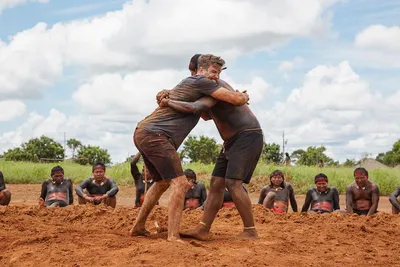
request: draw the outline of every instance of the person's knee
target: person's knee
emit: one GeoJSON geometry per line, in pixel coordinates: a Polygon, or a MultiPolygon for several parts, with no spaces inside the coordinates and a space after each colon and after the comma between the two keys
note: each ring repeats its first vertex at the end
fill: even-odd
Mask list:
{"type": "Polygon", "coordinates": [[[190,186],[191,186],[187,179],[185,175],[184,175],[176,178],[171,181],[171,185],[176,188],[185,191],[185,193],[189,190],[190,186]]]}
{"type": "Polygon", "coordinates": [[[243,181],[241,180],[230,179],[226,179],[225,184],[226,182],[226,186],[228,190],[228,191],[232,191],[237,189],[241,189],[242,191],[242,185],[243,181]]]}
{"type": "Polygon", "coordinates": [[[11,193],[8,189],[4,189],[2,192],[4,197],[8,199],[11,198],[11,193]]]}
{"type": "Polygon", "coordinates": [[[210,184],[210,191],[215,192],[223,193],[225,189],[226,186],[225,179],[226,178],[218,177],[213,176],[211,179],[210,184]]]}
{"type": "Polygon", "coordinates": [[[274,192],[270,192],[266,195],[266,199],[275,199],[276,195],[276,193],[274,192]]]}

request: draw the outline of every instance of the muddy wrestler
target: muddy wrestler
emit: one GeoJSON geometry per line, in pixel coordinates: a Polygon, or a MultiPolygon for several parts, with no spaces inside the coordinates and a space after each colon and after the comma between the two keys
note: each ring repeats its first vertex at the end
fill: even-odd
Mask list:
{"type": "Polygon", "coordinates": [[[104,163],[98,162],[93,165],[92,170],[93,176],[86,179],[80,184],[76,188],[75,190],[78,196],[79,204],[83,204],[90,203],[97,205],[102,203],[107,206],[116,207],[116,195],[119,190],[114,180],[105,176],[106,172],[106,168],[104,163]]]}
{"type": "MultiPolygon", "coordinates": [[[[201,240],[208,239],[211,226],[221,206],[222,201],[225,188],[228,188],[237,209],[243,221],[244,227],[244,231],[237,237],[241,239],[250,239],[258,237],[255,227],[252,211],[250,197],[242,190],[242,184],[250,182],[254,170],[260,157],[263,145],[263,134],[259,122],[251,110],[247,105],[243,105],[237,106],[208,97],[204,97],[194,102],[177,101],[167,97],[161,98],[157,98],[160,106],[168,107],[182,113],[187,113],[200,114],[204,120],[213,120],[224,142],[223,147],[217,159],[212,175],[207,203],[202,221],[196,228],[181,232],[183,235],[201,240]]],[[[189,65],[189,69],[194,76],[198,75],[201,67],[201,62],[206,55],[195,54],[191,59],[189,65]]],[[[236,92],[229,84],[219,78],[219,73],[214,78],[219,85],[229,89],[232,92],[236,92]]]]}
{"type": "Polygon", "coordinates": [[[392,214],[399,214],[400,212],[400,187],[399,185],[391,195],[390,194],[389,200],[392,205],[392,214]]]}
{"type": "Polygon", "coordinates": [[[340,210],[339,199],[339,194],[337,189],[333,187],[328,187],[328,178],[325,174],[321,173],[316,175],[314,179],[315,187],[308,190],[306,194],[305,202],[302,208],[302,212],[307,212],[310,207],[310,213],[330,213],[336,210],[340,210]]]}
{"type": "Polygon", "coordinates": [[[280,170],[276,170],[270,174],[270,184],[261,189],[258,204],[262,204],[265,208],[271,210],[276,213],[281,213],[279,214],[287,213],[288,209],[288,205],[289,201],[294,213],[298,211],[297,203],[295,197],[294,190],[291,184],[284,181],[284,174],[280,170]]]}
{"type": "Polygon", "coordinates": [[[64,169],[60,166],[56,166],[51,169],[51,178],[46,180],[42,183],[42,187],[40,196],[39,201],[39,206],[47,207],[51,208],[58,207],[65,207],[69,205],[73,204],[73,189],[72,180],[64,178],[64,169]]]}
{"type": "Polygon", "coordinates": [[[150,177],[146,167],[145,168],[145,164],[143,164],[142,172],[139,172],[139,170],[137,166],[137,164],[142,154],[138,153],[133,157],[133,158],[130,164],[130,168],[131,174],[134,180],[136,191],[136,195],[134,207],[135,208],[141,207],[144,201],[146,188],[145,183],[146,183],[145,179],[145,175],[147,178],[147,191],[154,184],[154,180],[150,177]]]}
{"type": "Polygon", "coordinates": [[[0,205],[5,206],[9,205],[11,198],[11,192],[7,189],[6,188],[4,177],[2,172],[0,170],[0,205]]]}
{"type": "Polygon", "coordinates": [[[191,186],[186,194],[185,198],[184,209],[191,209],[204,208],[203,206],[207,198],[207,191],[204,184],[201,182],[197,181],[196,173],[192,170],[187,168],[184,172],[184,173],[188,180],[191,186]]]}
{"type": "Polygon", "coordinates": [[[356,168],[354,171],[354,178],[355,182],[347,187],[346,192],[346,209],[347,213],[355,213],[359,215],[371,215],[378,212],[377,211],[380,196],[379,189],[378,185],[368,180],[368,171],[364,168],[356,168]]]}
{"type": "MultiPolygon", "coordinates": [[[[181,164],[181,160],[177,150],[189,133],[195,127],[199,120],[201,114],[180,113],[165,107],[158,107],[156,110],[139,123],[134,133],[134,142],[142,156],[150,174],[154,178],[155,182],[148,192],[138,215],[134,226],[131,230],[131,235],[136,236],[140,235],[148,236],[149,232],[145,228],[146,221],[152,209],[163,193],[171,186],[172,190],[168,205],[168,241],[181,241],[179,233],[180,222],[184,205],[184,198],[190,186],[184,173],[181,164]]],[[[212,55],[204,57],[199,71],[199,75],[189,77],[183,80],[174,88],[169,93],[169,98],[172,100],[193,102],[205,96],[228,102],[235,105],[244,105],[249,99],[246,93],[232,91],[225,88],[213,81],[220,73],[225,61],[219,57],[212,55]]]]}

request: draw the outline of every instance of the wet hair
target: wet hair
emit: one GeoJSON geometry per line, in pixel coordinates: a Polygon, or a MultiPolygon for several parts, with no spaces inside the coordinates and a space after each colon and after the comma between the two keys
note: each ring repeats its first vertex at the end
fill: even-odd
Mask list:
{"type": "Polygon", "coordinates": [[[104,169],[105,172],[106,168],[106,167],[104,163],[100,162],[96,162],[93,166],[92,168],[92,172],[96,169],[94,168],[101,167],[104,169]]]}
{"type": "Polygon", "coordinates": [[[314,182],[317,183],[317,180],[322,179],[327,181],[325,182],[328,182],[328,178],[324,173],[320,173],[316,175],[314,179],[314,182]]]}
{"type": "Polygon", "coordinates": [[[197,176],[196,178],[196,173],[191,169],[186,169],[184,172],[184,173],[187,178],[191,178],[195,180],[196,180],[197,176]]]}
{"type": "Polygon", "coordinates": [[[272,177],[275,176],[281,176],[283,180],[281,184],[280,185],[283,189],[284,185],[284,175],[282,171],[280,170],[276,170],[272,172],[269,177],[270,179],[270,183],[271,187],[273,185],[272,182],[272,177]]]}
{"type": "Polygon", "coordinates": [[[368,172],[365,168],[361,167],[359,167],[355,169],[353,174],[354,176],[356,172],[359,172],[367,176],[368,178],[369,174],[368,176],[368,172]]]}
{"type": "Polygon", "coordinates": [[[190,71],[197,72],[198,66],[198,60],[201,55],[202,54],[196,54],[190,59],[189,66],[190,67],[188,67],[190,71]]]}
{"type": "Polygon", "coordinates": [[[53,176],[53,174],[57,173],[55,172],[60,172],[64,173],[64,169],[60,166],[58,165],[54,167],[51,169],[51,176],[53,176]]]}
{"type": "Polygon", "coordinates": [[[202,68],[207,70],[210,66],[216,64],[220,66],[221,68],[224,67],[225,63],[225,62],[221,57],[215,56],[211,54],[202,54],[198,59],[198,63],[197,68],[203,67],[202,68]]]}

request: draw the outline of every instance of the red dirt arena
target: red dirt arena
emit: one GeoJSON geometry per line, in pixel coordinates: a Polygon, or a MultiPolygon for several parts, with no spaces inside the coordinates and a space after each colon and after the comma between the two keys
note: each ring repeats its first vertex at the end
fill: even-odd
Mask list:
{"type": "MultiPolygon", "coordinates": [[[[266,211],[259,205],[254,205],[253,209],[260,238],[254,241],[243,241],[235,240],[235,236],[242,230],[241,220],[235,208],[224,209],[220,211],[212,228],[215,240],[204,242],[184,239],[188,244],[174,244],[166,241],[166,232],[156,233],[155,222],[165,229],[167,217],[167,195],[162,198],[161,205],[155,208],[148,221],[148,228],[153,234],[150,238],[130,237],[128,233],[139,210],[131,208],[134,197],[134,187],[120,187],[116,210],[102,206],[81,206],[75,205],[64,208],[48,209],[39,209],[36,204],[40,191],[40,185],[7,185],[13,194],[10,207],[0,207],[0,266],[121,266],[285,266],[400,266],[400,245],[398,241],[400,234],[400,216],[389,215],[390,205],[386,197],[381,197],[379,208],[382,213],[369,217],[336,214],[322,215],[297,214],[277,215],[266,211]]],[[[182,229],[194,226],[199,222],[203,211],[194,210],[183,212],[182,229]]],[[[303,204],[304,196],[297,196],[299,207],[303,204]]],[[[258,194],[251,194],[254,204],[258,194]]],[[[341,196],[341,207],[344,208],[344,196],[341,196]]]]}

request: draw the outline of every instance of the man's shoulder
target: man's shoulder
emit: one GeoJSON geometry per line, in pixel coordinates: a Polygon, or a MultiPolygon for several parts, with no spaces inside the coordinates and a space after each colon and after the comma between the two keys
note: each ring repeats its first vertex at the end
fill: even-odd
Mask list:
{"type": "Polygon", "coordinates": [[[47,184],[52,182],[52,179],[50,178],[46,179],[45,179],[42,184],[45,185],[43,184],[47,184]]]}
{"type": "Polygon", "coordinates": [[[356,184],[354,183],[350,184],[346,187],[346,190],[354,190],[352,189],[356,188],[356,184]]]}
{"type": "Polygon", "coordinates": [[[379,189],[379,187],[375,182],[371,182],[370,180],[370,185],[372,190],[377,189],[379,189]]]}

